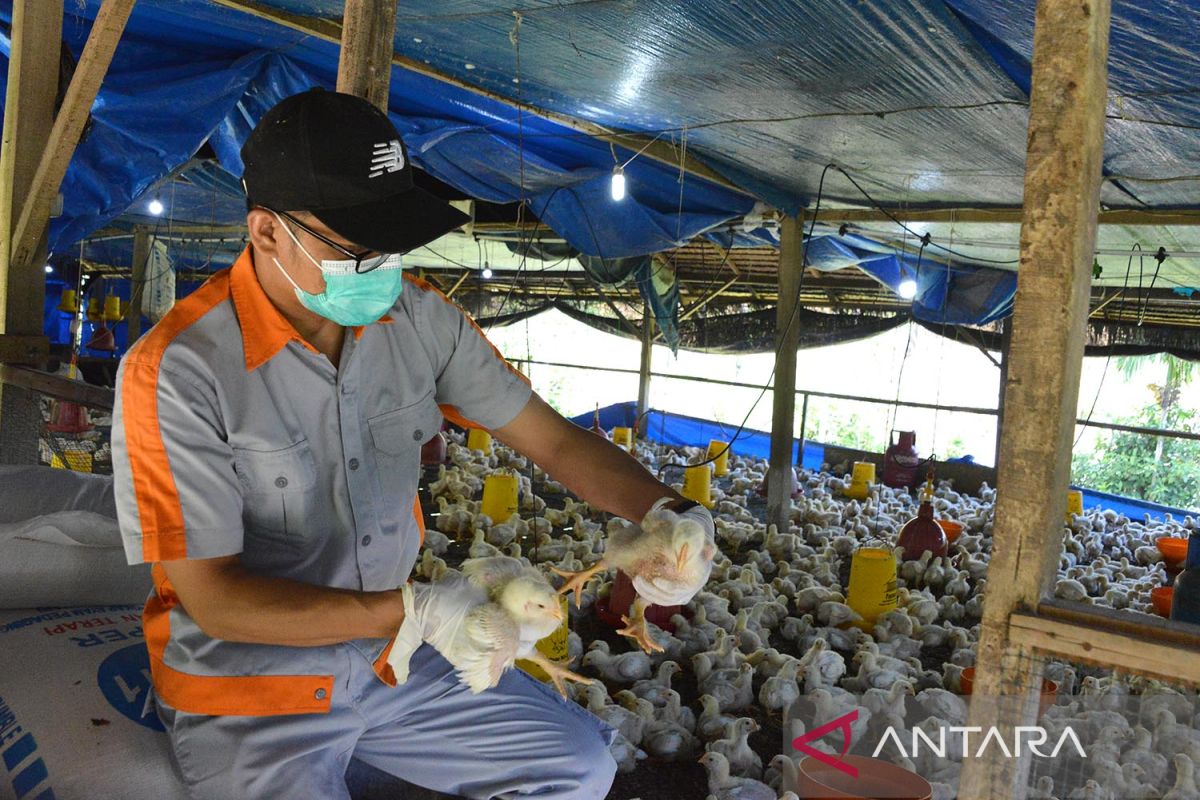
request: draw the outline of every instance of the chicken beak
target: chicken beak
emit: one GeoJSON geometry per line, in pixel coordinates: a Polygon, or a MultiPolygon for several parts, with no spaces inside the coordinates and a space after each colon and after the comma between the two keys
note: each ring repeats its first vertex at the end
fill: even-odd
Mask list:
{"type": "Polygon", "coordinates": [[[677,560],[676,565],[679,572],[683,572],[686,563],[689,555],[689,545],[684,543],[677,552],[677,560]]]}
{"type": "Polygon", "coordinates": [[[556,620],[560,622],[564,619],[563,610],[561,604],[556,601],[550,608],[550,615],[556,620]]]}

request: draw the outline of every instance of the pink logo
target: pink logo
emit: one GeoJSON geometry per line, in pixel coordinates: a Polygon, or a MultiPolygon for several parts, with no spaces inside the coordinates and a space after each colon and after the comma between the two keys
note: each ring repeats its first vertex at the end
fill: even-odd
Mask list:
{"type": "Polygon", "coordinates": [[[792,743],[794,748],[814,758],[823,763],[847,774],[853,778],[858,778],[858,769],[852,766],[840,758],[833,756],[809,746],[809,743],[820,739],[833,730],[841,730],[843,740],[841,750],[841,756],[846,756],[852,744],[851,723],[857,721],[860,712],[856,709],[828,723],[813,729],[794,739],[792,743]]]}

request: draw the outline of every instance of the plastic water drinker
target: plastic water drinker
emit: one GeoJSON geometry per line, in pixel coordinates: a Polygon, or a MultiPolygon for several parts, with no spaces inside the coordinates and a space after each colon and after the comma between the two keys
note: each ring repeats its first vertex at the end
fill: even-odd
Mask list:
{"type": "Polygon", "coordinates": [[[628,451],[633,452],[633,440],[632,429],[628,427],[614,427],[612,435],[612,442],[616,445],[628,451]]]}
{"type": "Polygon", "coordinates": [[[870,632],[879,616],[897,607],[897,566],[894,554],[886,548],[863,547],[853,553],[846,604],[863,617],[863,621],[854,623],[861,628],[870,632]]]}

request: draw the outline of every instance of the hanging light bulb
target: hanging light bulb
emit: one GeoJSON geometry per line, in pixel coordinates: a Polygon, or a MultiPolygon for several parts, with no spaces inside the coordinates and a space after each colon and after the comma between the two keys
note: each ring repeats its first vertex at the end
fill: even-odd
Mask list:
{"type": "Polygon", "coordinates": [[[148,209],[151,215],[160,216],[164,211],[164,207],[162,203],[158,198],[153,198],[148,205],[148,209]]]}
{"type": "Polygon", "coordinates": [[[50,265],[48,263],[44,268],[46,274],[50,274],[54,272],[54,268],[50,265]]]}
{"type": "Polygon", "coordinates": [[[485,267],[482,272],[482,277],[485,279],[490,279],[493,275],[493,270],[489,267],[485,267]]]}
{"type": "Polygon", "coordinates": [[[626,180],[623,171],[623,167],[619,165],[614,168],[611,180],[611,196],[613,200],[618,202],[623,200],[626,195],[626,180]]]}
{"type": "Polygon", "coordinates": [[[916,281],[910,278],[906,278],[899,284],[898,291],[899,296],[906,300],[912,300],[917,295],[917,285],[916,281]]]}

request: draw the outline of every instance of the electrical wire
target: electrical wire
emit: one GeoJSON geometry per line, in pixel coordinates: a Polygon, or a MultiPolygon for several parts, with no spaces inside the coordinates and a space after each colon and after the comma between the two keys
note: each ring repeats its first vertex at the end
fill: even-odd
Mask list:
{"type": "MultiPolygon", "coordinates": [[[[923,236],[918,234],[902,222],[873,198],[845,169],[838,165],[833,165],[835,169],[842,173],[859,192],[867,199],[869,203],[886,216],[893,222],[904,230],[918,239],[924,239],[928,234],[923,236]]],[[[937,243],[930,241],[928,245],[968,262],[972,261],[982,263],[1009,265],[1019,263],[1020,259],[1001,260],[991,259],[975,256],[969,256],[937,243]]]]}
{"type": "MultiPolygon", "coordinates": [[[[1112,357],[1113,348],[1109,346],[1102,375],[1090,408],[1085,420],[1084,425],[1080,426],[1080,430],[1072,445],[1072,452],[1077,447],[1088,427],[1088,423],[1090,423],[1103,387],[1112,357]]],[[[1132,265],[1133,253],[1143,251],[1139,243],[1135,243],[1130,250],[1123,286],[1120,295],[1124,295],[1127,288],[1132,265]]]]}

